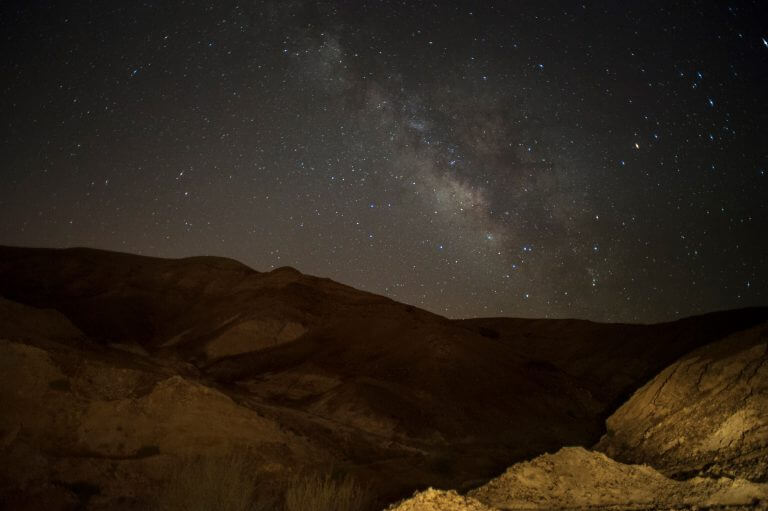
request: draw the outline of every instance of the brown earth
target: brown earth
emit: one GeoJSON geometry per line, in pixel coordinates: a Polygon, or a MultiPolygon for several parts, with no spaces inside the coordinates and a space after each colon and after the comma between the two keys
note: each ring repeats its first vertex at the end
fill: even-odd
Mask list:
{"type": "Polygon", "coordinates": [[[203,257],[169,260],[84,249],[53,250],[0,247],[0,365],[1,441],[0,491],[17,499],[87,503],[91,509],[140,506],[162,487],[167,468],[182,457],[241,449],[253,450],[263,472],[283,479],[308,466],[333,467],[370,483],[384,502],[431,485],[463,490],[480,485],[512,463],[569,445],[592,445],[604,432],[603,420],[628,396],[664,367],[691,350],[768,319],[768,309],[728,311],[662,325],[604,325],[580,321],[494,319],[453,321],[410,306],[286,268],[262,274],[229,259],[203,257]],[[23,473],[14,468],[19,463],[30,465],[23,473]]]}

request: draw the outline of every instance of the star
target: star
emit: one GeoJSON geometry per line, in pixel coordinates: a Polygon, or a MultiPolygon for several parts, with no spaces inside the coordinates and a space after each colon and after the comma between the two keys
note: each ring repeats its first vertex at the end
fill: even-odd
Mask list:
{"type": "Polygon", "coordinates": [[[764,255],[768,250],[761,220],[767,218],[764,134],[768,124],[755,106],[763,102],[765,53],[743,46],[750,36],[768,49],[766,36],[751,36],[740,20],[749,9],[761,20],[759,2],[729,12],[712,3],[699,5],[694,18],[669,9],[664,0],[650,0],[646,8],[598,9],[577,17],[548,2],[531,3],[522,15],[512,2],[499,2],[467,12],[456,0],[429,3],[428,15],[419,2],[329,2],[327,8],[307,9],[303,2],[181,3],[172,13],[153,2],[127,3],[105,0],[75,16],[41,18],[33,2],[19,2],[13,17],[0,19],[0,28],[12,38],[4,56],[3,123],[0,152],[9,161],[0,190],[0,244],[98,247],[161,256],[223,255],[263,272],[280,259],[298,269],[451,316],[500,315],[650,322],[740,306],[768,304],[764,255]],[[701,26],[727,27],[719,37],[700,38],[701,26]],[[724,290],[743,289],[746,281],[754,283],[741,303],[724,290]],[[630,16],[634,30],[616,31],[630,16]],[[542,23],[556,28],[557,38],[548,37],[542,23]]]}

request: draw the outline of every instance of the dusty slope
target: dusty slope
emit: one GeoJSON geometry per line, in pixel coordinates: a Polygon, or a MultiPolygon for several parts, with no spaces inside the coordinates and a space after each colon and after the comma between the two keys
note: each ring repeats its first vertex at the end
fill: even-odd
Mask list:
{"type": "Polygon", "coordinates": [[[768,499],[768,485],[754,483],[741,479],[719,479],[697,478],[683,482],[667,478],[649,466],[620,464],[600,453],[588,451],[582,448],[564,448],[554,454],[547,454],[526,462],[515,464],[499,477],[462,497],[454,493],[429,490],[391,507],[391,511],[421,511],[444,510],[466,511],[547,509],[675,509],[695,507],[751,507],[758,502],[768,499]]]}
{"type": "Polygon", "coordinates": [[[86,343],[76,347],[51,341],[50,325],[60,325],[63,333],[78,333],[58,312],[38,310],[4,301],[0,305],[0,317],[6,317],[10,310],[15,318],[32,317],[39,323],[28,323],[29,328],[18,327],[11,336],[18,340],[0,339],[0,458],[0,509],[55,509],[52,504],[89,502],[95,509],[126,508],[136,501],[136,509],[144,508],[143,499],[152,498],[173,466],[185,457],[199,455],[222,455],[234,450],[248,449],[264,471],[288,472],[308,460],[328,460],[328,455],[304,439],[284,430],[279,424],[237,404],[224,394],[191,378],[181,377],[174,368],[162,366],[142,357],[86,343]]]}
{"type": "Polygon", "coordinates": [[[714,476],[736,476],[758,481],[768,481],[768,322],[694,351],[668,367],[636,393],[607,420],[608,432],[596,447],[621,461],[649,463],[674,477],[702,473],[714,476]]]}

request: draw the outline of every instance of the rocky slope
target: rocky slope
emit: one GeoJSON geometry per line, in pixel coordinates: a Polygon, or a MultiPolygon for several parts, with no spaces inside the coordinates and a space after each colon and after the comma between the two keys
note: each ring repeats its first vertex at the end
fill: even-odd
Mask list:
{"type": "Polygon", "coordinates": [[[0,316],[6,325],[24,318],[34,318],[27,329],[20,326],[11,336],[17,340],[0,339],[0,403],[3,411],[0,417],[0,509],[73,509],[86,503],[100,509],[145,508],[147,492],[156,491],[178,460],[199,455],[219,456],[235,450],[248,449],[259,468],[265,471],[284,470],[292,466],[300,466],[305,459],[328,459],[327,455],[301,437],[286,431],[278,424],[235,402],[225,394],[191,376],[181,376],[175,367],[162,365],[132,353],[91,344],[57,311],[33,309],[6,301],[0,302],[0,316]],[[52,331],[64,335],[65,343],[51,341],[52,331]]]}
{"type": "Polygon", "coordinates": [[[648,463],[675,478],[699,474],[715,477],[740,477],[763,482],[768,481],[768,322],[693,351],[665,369],[637,392],[608,419],[606,435],[596,447],[617,460],[648,463]]]}
{"type": "Polygon", "coordinates": [[[467,511],[553,509],[677,509],[694,507],[749,508],[768,498],[768,485],[737,479],[723,478],[719,479],[697,478],[685,481],[671,480],[647,465],[628,465],[617,462],[600,453],[588,451],[582,448],[564,448],[554,454],[543,455],[530,461],[513,465],[502,475],[463,497],[453,492],[428,490],[391,507],[390,511],[421,511],[444,510],[467,511]]]}
{"type": "Polygon", "coordinates": [[[768,507],[768,487],[766,475],[768,462],[768,321],[758,326],[733,334],[692,351],[664,369],[639,390],[607,420],[607,432],[595,448],[625,463],[615,461],[602,453],[571,447],[511,466],[504,474],[463,496],[456,493],[432,490],[421,492],[391,508],[398,511],[430,511],[434,509],[467,510],[566,509],[675,509],[695,507],[734,509],[763,509],[768,507]]]}

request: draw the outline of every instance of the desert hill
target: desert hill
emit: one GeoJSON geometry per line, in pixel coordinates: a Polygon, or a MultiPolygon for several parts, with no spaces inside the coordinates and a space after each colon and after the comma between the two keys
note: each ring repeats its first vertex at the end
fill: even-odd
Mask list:
{"type": "Polygon", "coordinates": [[[754,326],[768,318],[768,309],[753,309],[712,314],[661,325],[605,325],[580,321],[489,319],[456,321],[288,268],[261,273],[229,259],[203,257],[169,260],[87,249],[35,249],[0,247],[0,344],[2,371],[0,436],[6,462],[0,474],[0,490],[20,502],[69,501],[92,508],[139,508],[163,485],[168,468],[191,456],[222,455],[234,449],[253,451],[260,471],[278,482],[305,467],[331,466],[371,483],[382,502],[430,485],[463,490],[478,487],[513,463],[570,445],[592,446],[605,432],[604,421],[629,395],[686,352],[754,326]],[[21,462],[29,465],[22,478],[15,466],[21,462]]]}
{"type": "Polygon", "coordinates": [[[634,324],[604,324],[581,320],[564,320],[497,318],[483,318],[464,320],[460,322],[476,331],[499,339],[522,356],[550,364],[575,377],[602,401],[611,403],[610,411],[624,403],[636,389],[636,381],[648,381],[673,361],[693,350],[724,338],[733,332],[754,326],[765,319],[766,309],[748,308],[713,313],[681,319],[674,322],[648,325],[634,324]]]}
{"type": "Polygon", "coordinates": [[[765,509],[768,503],[768,321],[757,326],[701,347],[685,355],[662,371],[639,390],[607,420],[608,432],[594,448],[605,453],[570,447],[511,466],[500,476],[464,495],[451,491],[429,489],[390,507],[391,511],[477,511],[540,509],[682,509],[686,508],[765,509]]]}
{"type": "Polygon", "coordinates": [[[671,477],[680,478],[701,474],[711,477],[739,477],[768,483],[768,322],[732,335],[687,354],[661,372],[639,390],[607,420],[607,433],[596,446],[613,458],[629,463],[649,463],[671,477]]]}

